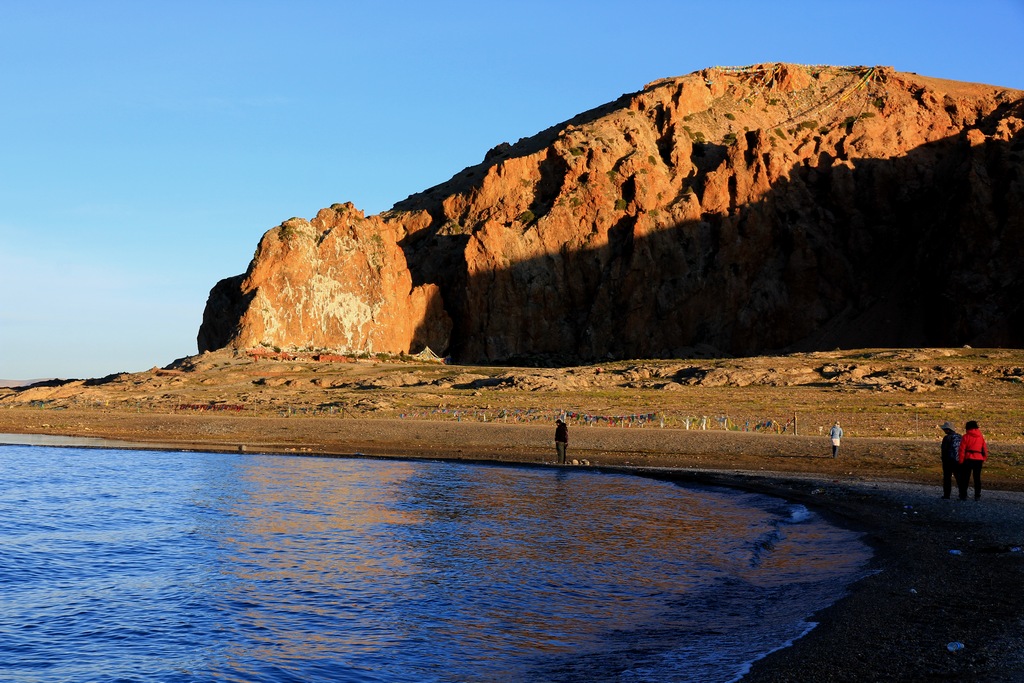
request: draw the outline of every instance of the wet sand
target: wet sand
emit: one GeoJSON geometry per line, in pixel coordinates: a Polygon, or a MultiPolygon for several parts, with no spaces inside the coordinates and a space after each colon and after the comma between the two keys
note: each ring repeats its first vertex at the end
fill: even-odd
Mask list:
{"type": "MultiPolygon", "coordinates": [[[[845,439],[837,460],[832,460],[827,439],[741,432],[593,427],[571,427],[569,457],[588,465],[678,481],[729,486],[776,495],[807,505],[839,524],[861,531],[876,551],[872,575],[857,583],[849,595],[814,617],[819,625],[796,643],[757,662],[743,681],[920,681],[941,680],[1024,681],[1024,551],[1024,484],[1017,477],[1024,454],[1023,445],[990,443],[993,456],[985,471],[986,489],[981,501],[940,500],[938,440],[845,439]],[[964,649],[950,653],[947,643],[962,642],[964,649]]],[[[297,455],[444,458],[506,462],[548,463],[553,460],[553,426],[470,422],[130,413],[110,411],[41,411],[0,409],[0,442],[30,441],[10,433],[64,436],[81,445],[279,453],[297,455]]]]}

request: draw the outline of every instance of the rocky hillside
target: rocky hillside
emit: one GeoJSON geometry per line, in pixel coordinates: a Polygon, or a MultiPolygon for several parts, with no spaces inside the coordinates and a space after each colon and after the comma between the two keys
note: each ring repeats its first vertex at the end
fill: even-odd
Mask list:
{"type": "Polygon", "coordinates": [[[1024,346],[1024,275],[1024,93],[1004,88],[939,80],[879,67],[827,67],[766,64],[740,68],[714,68],[658,82],[513,145],[501,144],[449,181],[406,199],[381,215],[367,217],[348,203],[322,210],[313,220],[292,219],[266,233],[246,274],[218,282],[211,293],[198,339],[200,352],[229,346],[401,353],[427,346],[463,361],[570,363],[598,359],[760,354],[768,351],[887,346],[1024,346]]]}

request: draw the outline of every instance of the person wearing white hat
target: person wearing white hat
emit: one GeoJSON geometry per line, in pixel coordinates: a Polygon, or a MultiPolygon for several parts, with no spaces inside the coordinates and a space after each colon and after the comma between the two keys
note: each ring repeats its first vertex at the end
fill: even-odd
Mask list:
{"type": "Polygon", "coordinates": [[[941,445],[941,459],[943,475],[943,499],[950,499],[952,487],[952,479],[955,477],[959,490],[962,474],[962,468],[959,463],[959,448],[961,437],[956,431],[954,425],[947,421],[939,427],[945,432],[941,445]]]}

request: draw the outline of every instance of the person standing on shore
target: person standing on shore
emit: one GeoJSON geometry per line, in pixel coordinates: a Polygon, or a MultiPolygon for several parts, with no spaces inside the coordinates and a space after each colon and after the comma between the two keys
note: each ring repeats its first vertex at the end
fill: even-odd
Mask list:
{"type": "Polygon", "coordinates": [[[958,460],[962,467],[959,483],[959,500],[966,500],[968,483],[973,473],[975,502],[981,499],[981,469],[988,456],[987,444],[977,422],[972,420],[967,422],[965,426],[965,433],[961,438],[958,455],[958,460]]]}
{"type": "Polygon", "coordinates": [[[838,451],[841,439],[843,436],[843,431],[838,421],[836,421],[830,430],[829,435],[832,445],[832,457],[833,459],[837,458],[838,451]]]}
{"type": "Polygon", "coordinates": [[[566,424],[560,419],[556,419],[555,441],[558,464],[566,464],[566,451],[568,443],[568,429],[566,424]]]}
{"type": "Polygon", "coordinates": [[[947,421],[940,427],[945,433],[940,447],[943,476],[943,499],[950,499],[952,486],[952,478],[956,479],[958,491],[961,487],[962,471],[959,462],[959,452],[961,437],[956,431],[952,423],[947,421]]]}

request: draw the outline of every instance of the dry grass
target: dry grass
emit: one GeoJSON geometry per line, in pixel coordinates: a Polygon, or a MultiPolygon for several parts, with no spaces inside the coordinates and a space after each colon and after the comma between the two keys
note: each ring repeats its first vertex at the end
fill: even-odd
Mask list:
{"type": "Polygon", "coordinates": [[[751,430],[771,419],[773,432],[796,417],[799,434],[815,435],[839,419],[849,437],[934,438],[942,421],[978,420],[989,440],[1024,444],[1024,352],[1015,350],[923,349],[917,350],[869,350],[736,359],[614,362],[601,365],[564,368],[525,368],[461,366],[394,361],[318,362],[309,359],[256,361],[243,353],[223,351],[185,359],[167,368],[94,380],[51,383],[22,390],[0,389],[0,408],[18,406],[51,409],[112,409],[135,412],[162,413],[209,407],[227,410],[239,406],[247,415],[333,414],[371,418],[405,418],[520,422],[545,421],[561,410],[598,418],[654,414],[666,427],[696,427],[705,416],[709,427],[751,430]]]}

